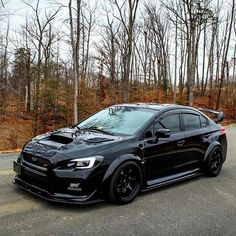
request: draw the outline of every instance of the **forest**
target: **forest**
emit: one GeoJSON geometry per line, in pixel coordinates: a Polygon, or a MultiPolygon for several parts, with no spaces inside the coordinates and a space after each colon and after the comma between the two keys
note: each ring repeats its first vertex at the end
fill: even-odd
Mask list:
{"type": "Polygon", "coordinates": [[[236,37],[235,0],[112,0],[96,1],[70,0],[56,1],[36,0],[32,1],[24,0],[20,1],[0,0],[0,7],[0,151],[9,150],[20,148],[26,140],[44,132],[77,123],[88,115],[112,104],[145,102],[156,103],[173,103],[214,109],[224,111],[226,124],[236,122],[236,37]],[[21,20],[17,22],[13,8],[12,4],[20,4],[22,11],[21,20]]]}

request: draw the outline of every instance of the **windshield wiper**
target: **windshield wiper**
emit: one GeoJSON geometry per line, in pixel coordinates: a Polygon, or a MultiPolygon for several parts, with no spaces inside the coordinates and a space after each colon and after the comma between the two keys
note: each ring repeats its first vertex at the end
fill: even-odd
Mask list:
{"type": "Polygon", "coordinates": [[[76,131],[72,133],[72,139],[74,135],[76,137],[79,135],[77,134],[82,134],[82,131],[80,127],[76,124],[71,126],[73,127],[71,128],[77,128],[77,130],[74,130],[76,131]]]}
{"type": "Polygon", "coordinates": [[[91,126],[91,127],[85,128],[80,128],[81,131],[88,131],[86,130],[91,131],[95,131],[110,135],[114,135],[115,134],[109,131],[107,131],[97,128],[99,127],[91,126]]]}

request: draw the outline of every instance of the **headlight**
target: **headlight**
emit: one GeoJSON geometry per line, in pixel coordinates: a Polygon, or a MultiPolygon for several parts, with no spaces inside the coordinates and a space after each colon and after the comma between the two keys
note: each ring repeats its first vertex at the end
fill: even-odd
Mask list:
{"type": "Polygon", "coordinates": [[[92,168],[95,164],[99,164],[103,159],[103,156],[95,156],[91,157],[81,158],[71,160],[68,164],[67,162],[67,167],[73,167],[77,169],[87,169],[92,168]]]}

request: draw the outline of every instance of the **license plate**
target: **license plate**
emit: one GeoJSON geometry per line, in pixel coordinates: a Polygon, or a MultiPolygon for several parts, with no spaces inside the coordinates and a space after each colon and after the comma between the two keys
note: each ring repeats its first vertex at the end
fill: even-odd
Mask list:
{"type": "Polygon", "coordinates": [[[20,164],[14,161],[13,162],[13,169],[19,176],[21,173],[21,168],[20,164]]]}

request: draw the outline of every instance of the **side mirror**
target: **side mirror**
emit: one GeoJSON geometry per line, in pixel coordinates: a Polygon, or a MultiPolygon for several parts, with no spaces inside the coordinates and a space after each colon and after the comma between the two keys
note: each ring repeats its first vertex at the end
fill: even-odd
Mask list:
{"type": "Polygon", "coordinates": [[[157,130],[156,130],[155,134],[156,138],[166,138],[170,137],[170,135],[171,131],[168,129],[159,129],[157,130]]]}

